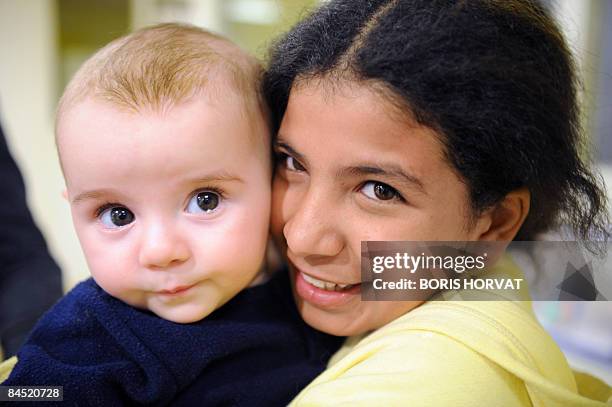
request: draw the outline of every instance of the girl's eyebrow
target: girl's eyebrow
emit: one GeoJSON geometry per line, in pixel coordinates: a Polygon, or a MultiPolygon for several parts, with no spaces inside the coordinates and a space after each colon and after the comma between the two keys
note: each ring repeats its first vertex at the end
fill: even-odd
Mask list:
{"type": "Polygon", "coordinates": [[[365,165],[358,165],[341,168],[336,175],[336,177],[341,178],[348,175],[353,176],[361,176],[376,175],[394,179],[410,188],[415,189],[424,194],[427,195],[425,188],[421,180],[415,176],[407,172],[402,168],[394,164],[390,164],[376,165],[369,164],[365,165]]]}
{"type": "Polygon", "coordinates": [[[274,141],[275,148],[281,148],[291,155],[293,157],[303,164],[307,164],[307,159],[293,148],[287,143],[288,142],[283,141],[279,136],[275,142],[274,141]]]}
{"type": "MultiPolygon", "coordinates": [[[[401,167],[395,164],[389,163],[380,165],[367,163],[367,164],[344,167],[337,172],[335,178],[342,178],[346,176],[360,176],[377,175],[389,178],[394,179],[410,188],[417,190],[425,195],[428,195],[423,183],[419,178],[407,172],[401,167]]],[[[275,148],[281,148],[302,163],[307,165],[307,159],[301,154],[294,149],[285,141],[279,136],[275,142],[275,148]]]]}

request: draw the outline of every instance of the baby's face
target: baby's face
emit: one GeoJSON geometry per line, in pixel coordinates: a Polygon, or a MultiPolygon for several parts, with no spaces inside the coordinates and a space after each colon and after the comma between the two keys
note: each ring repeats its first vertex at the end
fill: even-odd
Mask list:
{"type": "Polygon", "coordinates": [[[267,130],[263,120],[250,118],[242,110],[242,101],[230,94],[215,101],[200,97],[168,109],[162,113],[150,111],[131,113],[100,101],[88,99],[71,108],[63,115],[58,127],[58,142],[74,224],[93,278],[106,292],[133,306],[151,311],[165,319],[181,323],[198,321],[226,302],[251,282],[262,265],[268,235],[271,177],[267,130]]]}

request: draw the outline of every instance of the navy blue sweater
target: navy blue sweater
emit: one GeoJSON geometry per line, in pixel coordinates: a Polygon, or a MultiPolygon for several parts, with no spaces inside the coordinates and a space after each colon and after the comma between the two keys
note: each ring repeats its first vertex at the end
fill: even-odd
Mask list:
{"type": "Polygon", "coordinates": [[[146,404],[151,405],[190,405],[201,406],[224,405],[265,406],[286,405],[292,398],[324,369],[329,358],[341,344],[341,339],[315,331],[302,321],[293,302],[287,271],[277,273],[268,283],[244,290],[228,303],[201,321],[189,324],[177,324],[129,306],[107,294],[91,279],[79,284],[61,300],[40,320],[19,352],[17,365],[3,385],[63,385],[63,405],[98,406],[146,404]]]}

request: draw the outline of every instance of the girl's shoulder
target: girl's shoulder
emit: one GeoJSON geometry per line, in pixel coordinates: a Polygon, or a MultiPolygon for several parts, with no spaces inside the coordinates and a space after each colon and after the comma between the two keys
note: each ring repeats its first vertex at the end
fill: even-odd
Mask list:
{"type": "Polygon", "coordinates": [[[327,370],[302,392],[295,401],[295,405],[324,405],[323,399],[340,404],[344,402],[356,405],[388,404],[393,405],[473,405],[477,401],[479,405],[523,405],[527,406],[572,405],[576,406],[605,405],[601,402],[581,396],[574,375],[561,351],[535,318],[529,301],[440,301],[428,301],[388,324],[361,338],[349,338],[337,355],[333,357],[327,370]]]}

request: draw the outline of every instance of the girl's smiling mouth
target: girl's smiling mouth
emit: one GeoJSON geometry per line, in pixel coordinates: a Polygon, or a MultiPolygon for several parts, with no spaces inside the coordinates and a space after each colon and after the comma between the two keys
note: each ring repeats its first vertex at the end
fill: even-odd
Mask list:
{"type": "Polygon", "coordinates": [[[319,279],[305,273],[291,263],[290,268],[295,284],[295,290],[297,295],[305,301],[315,306],[322,308],[332,308],[339,307],[359,297],[361,290],[361,283],[347,284],[337,283],[319,279]]]}
{"type": "Polygon", "coordinates": [[[306,282],[318,288],[328,291],[336,291],[338,292],[343,291],[347,291],[359,284],[344,284],[336,283],[318,279],[302,272],[302,276],[306,282]]]}

